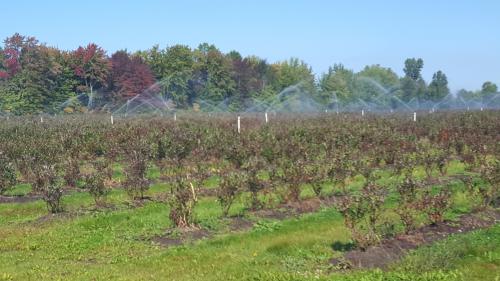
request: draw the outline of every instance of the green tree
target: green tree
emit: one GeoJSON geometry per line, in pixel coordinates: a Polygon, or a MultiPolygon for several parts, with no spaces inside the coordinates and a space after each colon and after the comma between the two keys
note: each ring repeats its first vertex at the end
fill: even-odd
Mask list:
{"type": "Polygon", "coordinates": [[[165,96],[171,98],[179,107],[185,107],[189,105],[190,87],[190,82],[193,78],[194,58],[192,50],[188,46],[180,45],[174,45],[166,50],[164,62],[165,66],[163,75],[161,79],[161,84],[163,88],[165,96]]]}
{"type": "Polygon", "coordinates": [[[154,75],[157,80],[161,80],[164,76],[167,71],[165,62],[166,58],[166,51],[159,48],[159,45],[154,45],[151,49],[144,51],[139,51],[134,54],[143,59],[149,66],[154,75]]]}
{"type": "Polygon", "coordinates": [[[57,49],[41,45],[32,45],[28,48],[23,48],[19,56],[20,66],[16,72],[6,81],[0,91],[0,97],[3,109],[18,114],[40,112],[44,111],[53,112],[58,110],[60,105],[71,96],[74,95],[75,78],[73,73],[69,67],[63,54],[57,49]]]}
{"type": "Polygon", "coordinates": [[[320,96],[324,104],[328,104],[336,101],[345,103],[350,102],[354,100],[353,92],[355,80],[355,76],[352,70],[347,69],[341,64],[334,64],[334,66],[328,68],[328,72],[324,73],[319,80],[320,96]]]}
{"type": "Polygon", "coordinates": [[[424,61],[420,58],[417,59],[413,58],[409,58],[405,60],[405,66],[403,70],[405,74],[405,76],[410,78],[415,81],[416,81],[421,78],[421,71],[424,65],[424,61]]]}
{"type": "Polygon", "coordinates": [[[310,66],[305,63],[297,58],[290,58],[289,60],[278,63],[274,65],[275,67],[276,73],[274,82],[274,86],[277,91],[280,91],[287,87],[300,83],[304,85],[307,90],[312,93],[315,91],[314,79],[314,75],[310,66]]]}
{"type": "Polygon", "coordinates": [[[399,86],[399,76],[389,68],[385,68],[378,65],[365,66],[366,67],[356,75],[356,80],[354,92],[354,96],[365,101],[370,101],[375,102],[383,106],[389,105],[392,94],[396,91],[399,86]]]}
{"type": "Polygon", "coordinates": [[[198,99],[215,103],[219,103],[228,98],[235,92],[235,85],[234,81],[231,77],[230,70],[230,61],[213,45],[202,43],[194,52],[195,59],[194,70],[194,80],[191,90],[190,101],[198,100],[198,99]]]}
{"type": "Polygon", "coordinates": [[[468,100],[481,98],[481,92],[479,91],[472,91],[464,89],[460,89],[457,93],[457,97],[458,97],[464,100],[468,100]]]}
{"type": "Polygon", "coordinates": [[[481,91],[482,94],[485,95],[496,93],[498,92],[498,88],[497,85],[489,81],[483,83],[481,91]]]}
{"type": "Polygon", "coordinates": [[[497,85],[489,81],[483,83],[480,93],[481,98],[485,104],[489,104],[494,101],[496,101],[498,104],[498,99],[495,98],[495,94],[498,93],[498,89],[497,85]]]}
{"type": "Polygon", "coordinates": [[[419,100],[425,98],[426,88],[426,84],[421,75],[421,71],[423,67],[424,63],[422,59],[408,58],[410,59],[405,60],[405,65],[404,70],[405,76],[401,79],[400,83],[401,85],[400,98],[405,101],[408,102],[415,99],[419,100]]]}
{"type": "Polygon", "coordinates": [[[139,56],[149,65],[159,83],[160,91],[163,96],[172,100],[177,106],[182,108],[190,105],[191,86],[192,87],[195,58],[193,51],[188,46],[182,45],[175,45],[162,50],[161,50],[157,44],[149,50],[135,53],[139,56]]]}
{"type": "Polygon", "coordinates": [[[448,87],[448,83],[446,75],[441,71],[437,71],[439,72],[434,73],[432,80],[428,87],[428,93],[427,98],[433,101],[437,101],[442,99],[450,93],[450,91],[448,87]]]}
{"type": "Polygon", "coordinates": [[[386,68],[377,64],[375,65],[366,66],[363,70],[358,73],[358,76],[362,77],[366,77],[372,79],[378,83],[382,86],[386,88],[393,88],[397,86],[399,82],[399,78],[397,74],[390,68],[386,68]]]}

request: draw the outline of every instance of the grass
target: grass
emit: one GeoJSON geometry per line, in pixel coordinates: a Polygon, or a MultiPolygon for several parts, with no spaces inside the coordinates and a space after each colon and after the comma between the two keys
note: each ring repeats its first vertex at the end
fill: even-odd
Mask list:
{"type": "MultiPolygon", "coordinates": [[[[168,217],[168,205],[155,202],[147,202],[142,206],[133,208],[123,203],[128,200],[123,190],[115,189],[109,195],[108,202],[116,206],[112,209],[94,210],[92,198],[85,192],[75,192],[64,196],[64,203],[67,213],[60,215],[48,215],[44,204],[41,200],[20,204],[0,204],[0,280],[272,280],[498,280],[500,269],[500,225],[466,234],[452,236],[440,242],[418,249],[386,271],[368,270],[345,273],[333,272],[329,260],[342,254],[332,249],[335,242],[350,243],[350,232],[344,227],[341,215],[332,208],[325,208],[317,212],[280,221],[252,218],[258,220],[252,230],[239,233],[228,233],[226,221],[220,219],[221,211],[214,197],[203,197],[195,209],[197,224],[216,232],[215,237],[176,247],[167,248],[152,242],[151,238],[162,234],[171,226],[168,217]]],[[[451,219],[470,210],[471,203],[463,191],[463,184],[455,182],[451,185],[455,193],[453,209],[446,216],[451,219]]],[[[158,183],[151,186],[147,195],[153,196],[168,190],[168,184],[158,183]]],[[[244,202],[239,199],[231,209],[230,215],[243,214],[244,202]]],[[[450,175],[464,173],[460,163],[451,163],[448,171],[450,175]]],[[[385,173],[380,183],[391,185],[397,180],[385,173]]],[[[311,188],[305,185],[301,197],[307,198],[313,195],[311,188]]],[[[355,177],[349,187],[356,190],[363,179],[355,177]]],[[[214,177],[206,181],[210,189],[216,187],[218,179],[214,177]]],[[[29,192],[29,187],[19,185],[17,192],[29,192]]],[[[324,193],[334,192],[333,188],[327,186],[324,193]]],[[[392,197],[387,206],[395,205],[395,201],[392,197]]],[[[124,176],[117,172],[116,177],[124,176]]]]}

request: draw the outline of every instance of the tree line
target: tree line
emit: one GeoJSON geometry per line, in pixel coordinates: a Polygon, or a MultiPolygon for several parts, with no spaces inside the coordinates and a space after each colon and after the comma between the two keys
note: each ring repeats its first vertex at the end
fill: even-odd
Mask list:
{"type": "MultiPolygon", "coordinates": [[[[230,110],[244,110],[259,102],[269,102],[280,98],[279,93],[291,85],[300,85],[300,91],[325,108],[358,101],[383,103],[396,108],[397,102],[426,101],[438,101],[450,95],[447,77],[442,71],[437,71],[428,84],[422,77],[423,59],[409,58],[404,63],[404,77],[399,77],[392,69],[376,65],[369,65],[359,72],[355,72],[341,64],[335,64],[317,78],[307,63],[297,58],[272,63],[256,56],[244,57],[235,50],[225,54],[215,46],[204,43],[194,49],[184,45],[175,45],[162,49],[157,45],[147,50],[132,53],[122,49],[110,55],[102,48],[93,43],[68,51],[58,49],[39,42],[36,38],[16,34],[4,40],[4,45],[0,49],[0,111],[16,114],[65,111],[69,112],[102,109],[103,105],[120,104],[137,95],[160,95],[170,100],[176,108],[188,109],[204,101],[214,104],[225,102],[230,110]]],[[[497,85],[486,81],[480,91],[459,90],[459,97],[463,99],[484,99],[498,91],[497,85]]]]}

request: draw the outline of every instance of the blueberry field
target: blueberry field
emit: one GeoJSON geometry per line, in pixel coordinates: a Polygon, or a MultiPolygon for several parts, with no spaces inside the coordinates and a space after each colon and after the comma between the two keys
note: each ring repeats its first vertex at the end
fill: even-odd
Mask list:
{"type": "Polygon", "coordinates": [[[2,118],[0,126],[0,280],[427,280],[498,280],[500,269],[500,211],[500,114],[497,110],[418,113],[417,121],[409,113],[354,113],[268,114],[246,113],[239,116],[229,113],[178,113],[174,116],[115,116],[112,123],[109,114],[2,118]]]}

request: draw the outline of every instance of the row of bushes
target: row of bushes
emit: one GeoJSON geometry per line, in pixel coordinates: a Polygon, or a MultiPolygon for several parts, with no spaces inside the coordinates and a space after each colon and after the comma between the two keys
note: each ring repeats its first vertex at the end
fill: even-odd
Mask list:
{"type": "Polygon", "coordinates": [[[185,120],[175,122],[163,119],[129,119],[110,125],[105,118],[93,117],[89,120],[69,117],[47,121],[42,124],[18,120],[2,123],[0,127],[0,191],[4,192],[20,181],[31,183],[34,192],[42,195],[50,212],[62,211],[60,200],[66,186],[76,186],[78,181],[94,197],[97,206],[103,205],[112,179],[112,165],[117,162],[125,165],[125,179],[123,186],[132,200],[142,199],[149,186],[149,181],[146,177],[148,167],[153,164],[159,167],[163,178],[171,182],[171,190],[167,201],[170,206],[170,218],[178,227],[187,227],[193,224],[193,209],[197,201],[196,191],[209,176],[217,175],[220,179],[217,197],[226,216],[233,202],[244,192],[250,194],[249,209],[265,208],[260,196],[274,193],[283,202],[300,200],[301,186],[309,184],[317,196],[322,196],[324,184],[333,184],[339,195],[337,207],[342,213],[358,244],[364,247],[381,239],[377,227],[390,187],[377,184],[377,171],[382,169],[391,171],[400,181],[394,189],[399,195],[397,211],[407,232],[414,228],[416,213],[426,213],[431,224],[441,221],[450,200],[450,192],[446,188],[436,192],[414,178],[413,171],[422,166],[428,178],[432,178],[435,170],[445,175],[448,161],[452,159],[463,161],[470,172],[477,173],[488,183],[479,185],[471,178],[464,179],[471,193],[482,197],[482,207],[490,205],[498,198],[500,146],[499,142],[500,114],[496,112],[472,113],[446,113],[424,116],[416,123],[397,116],[373,116],[362,118],[353,115],[329,116],[287,116],[267,124],[256,118],[243,118],[244,131],[238,135],[232,117],[215,117],[211,119],[186,116],[185,120]],[[363,175],[364,183],[360,190],[349,190],[345,182],[357,175],[363,175]]]}

